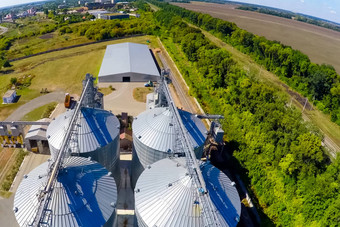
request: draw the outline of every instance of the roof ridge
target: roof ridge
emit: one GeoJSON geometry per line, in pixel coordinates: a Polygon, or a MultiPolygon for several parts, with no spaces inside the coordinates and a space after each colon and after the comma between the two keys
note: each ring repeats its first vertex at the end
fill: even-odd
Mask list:
{"type": "Polygon", "coordinates": [[[128,62],[129,71],[132,72],[132,49],[130,47],[132,46],[130,44],[132,43],[128,42],[126,43],[128,47],[127,46],[128,50],[128,54],[129,53],[128,58],[129,64],[128,62]]]}

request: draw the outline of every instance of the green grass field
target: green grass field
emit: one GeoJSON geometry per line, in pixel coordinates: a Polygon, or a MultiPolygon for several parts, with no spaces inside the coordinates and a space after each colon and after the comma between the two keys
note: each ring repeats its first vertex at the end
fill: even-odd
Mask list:
{"type": "Polygon", "coordinates": [[[11,77],[19,77],[25,75],[35,75],[30,87],[20,91],[21,97],[18,103],[12,104],[0,104],[0,120],[4,120],[6,118],[17,108],[21,105],[39,96],[42,88],[47,88],[49,92],[56,91],[64,91],[72,94],[76,94],[80,95],[82,88],[82,81],[86,73],[90,73],[97,77],[105,51],[107,45],[126,42],[132,42],[145,44],[148,39],[150,42],[149,47],[158,49],[159,45],[155,36],[140,36],[140,37],[136,37],[109,41],[81,47],[49,53],[25,59],[18,61],[12,62],[12,67],[8,69],[11,73],[0,73],[0,93],[1,97],[6,91],[11,77]]]}
{"type": "Polygon", "coordinates": [[[133,90],[133,96],[136,101],[142,102],[146,103],[146,98],[147,94],[152,93],[154,90],[154,88],[150,87],[138,87],[133,90]]]}
{"type": "Polygon", "coordinates": [[[24,116],[21,120],[24,121],[36,121],[42,118],[48,118],[51,113],[55,108],[57,104],[57,102],[53,102],[39,107],[30,112],[24,116]]]}
{"type": "Polygon", "coordinates": [[[54,32],[43,35],[32,37],[22,39],[14,41],[7,54],[7,57],[10,59],[16,58],[29,55],[34,54],[45,51],[64,47],[83,43],[94,42],[89,40],[84,36],[80,37],[74,34],[58,35],[58,31],[54,32]]]}

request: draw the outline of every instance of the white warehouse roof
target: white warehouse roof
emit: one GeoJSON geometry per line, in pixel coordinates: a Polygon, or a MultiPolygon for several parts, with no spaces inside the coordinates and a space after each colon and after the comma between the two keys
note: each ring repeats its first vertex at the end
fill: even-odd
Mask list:
{"type": "Polygon", "coordinates": [[[157,81],[160,76],[157,66],[153,57],[147,45],[132,43],[123,43],[111,45],[107,46],[98,77],[100,82],[123,82],[122,77],[129,77],[130,79],[124,81],[149,81],[147,80],[157,81]]]}

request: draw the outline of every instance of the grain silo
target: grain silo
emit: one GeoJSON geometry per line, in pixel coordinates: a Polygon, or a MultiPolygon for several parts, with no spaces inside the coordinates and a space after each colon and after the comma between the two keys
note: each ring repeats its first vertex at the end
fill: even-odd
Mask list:
{"type": "MultiPolygon", "coordinates": [[[[176,140],[178,132],[176,130],[174,115],[168,107],[160,107],[147,110],[137,116],[132,123],[133,141],[134,148],[133,153],[132,174],[131,178],[133,188],[138,177],[141,173],[141,170],[145,168],[149,165],[159,160],[174,154],[173,152],[176,145],[176,140]]],[[[178,110],[185,127],[188,132],[189,138],[194,149],[197,158],[201,158],[203,151],[203,146],[206,139],[206,129],[201,120],[196,117],[192,114],[182,110],[178,110]]]]}
{"type": "Polygon", "coordinates": [[[117,226],[116,208],[117,200],[117,187],[114,179],[106,169],[98,163],[90,160],[90,158],[76,157],[70,157],[65,159],[54,184],[45,210],[45,214],[38,224],[34,219],[38,212],[38,208],[41,207],[38,198],[47,183],[49,166],[51,165],[52,161],[45,162],[33,170],[27,175],[25,175],[15,194],[13,210],[17,221],[20,226],[30,226],[35,225],[57,227],[57,226],[74,227],[117,226]]]}
{"type": "MultiPolygon", "coordinates": [[[[94,108],[82,107],[77,117],[75,126],[74,126],[69,148],[72,156],[90,157],[101,164],[107,169],[112,172],[116,180],[117,184],[119,184],[120,175],[119,164],[119,145],[120,123],[116,116],[109,112],[101,109],[94,108]]],[[[47,136],[50,148],[52,160],[54,160],[58,155],[61,144],[73,114],[74,110],[70,110],[62,114],[52,121],[47,129],[47,136]]]]}
{"type": "MultiPolygon", "coordinates": [[[[194,183],[193,179],[188,173],[188,169],[186,165],[186,158],[166,158],[148,166],[141,175],[138,180],[135,189],[135,211],[137,222],[139,227],[145,227],[164,226],[171,227],[186,226],[195,227],[204,226],[208,219],[204,212],[200,198],[202,196],[194,183]]],[[[238,223],[241,211],[241,204],[238,194],[234,185],[225,174],[209,164],[200,164],[208,191],[209,198],[213,206],[213,210],[217,219],[214,223],[219,223],[219,226],[229,226],[234,227],[238,223]]]]}

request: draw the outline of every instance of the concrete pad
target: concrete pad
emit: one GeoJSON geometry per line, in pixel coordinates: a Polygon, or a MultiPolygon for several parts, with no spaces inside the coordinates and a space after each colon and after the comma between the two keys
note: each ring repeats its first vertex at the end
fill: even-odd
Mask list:
{"type": "Polygon", "coordinates": [[[6,199],[0,197],[0,226],[4,226],[17,227],[19,226],[17,222],[13,211],[13,206],[14,196],[13,194],[10,198],[6,199]]]}
{"type": "Polygon", "coordinates": [[[107,87],[111,86],[116,89],[111,94],[104,96],[104,110],[111,110],[115,115],[123,113],[121,112],[126,112],[130,115],[135,117],[142,112],[146,110],[146,103],[136,101],[133,97],[133,92],[134,88],[140,87],[144,87],[144,82],[128,82],[124,83],[98,83],[97,86],[100,87],[107,87]]]}
{"type": "Polygon", "coordinates": [[[118,226],[127,227],[133,227],[134,225],[134,193],[131,187],[130,181],[131,167],[132,154],[130,152],[129,154],[124,152],[124,153],[120,155],[120,159],[121,177],[120,187],[118,191],[117,211],[118,221],[118,226]]]}

